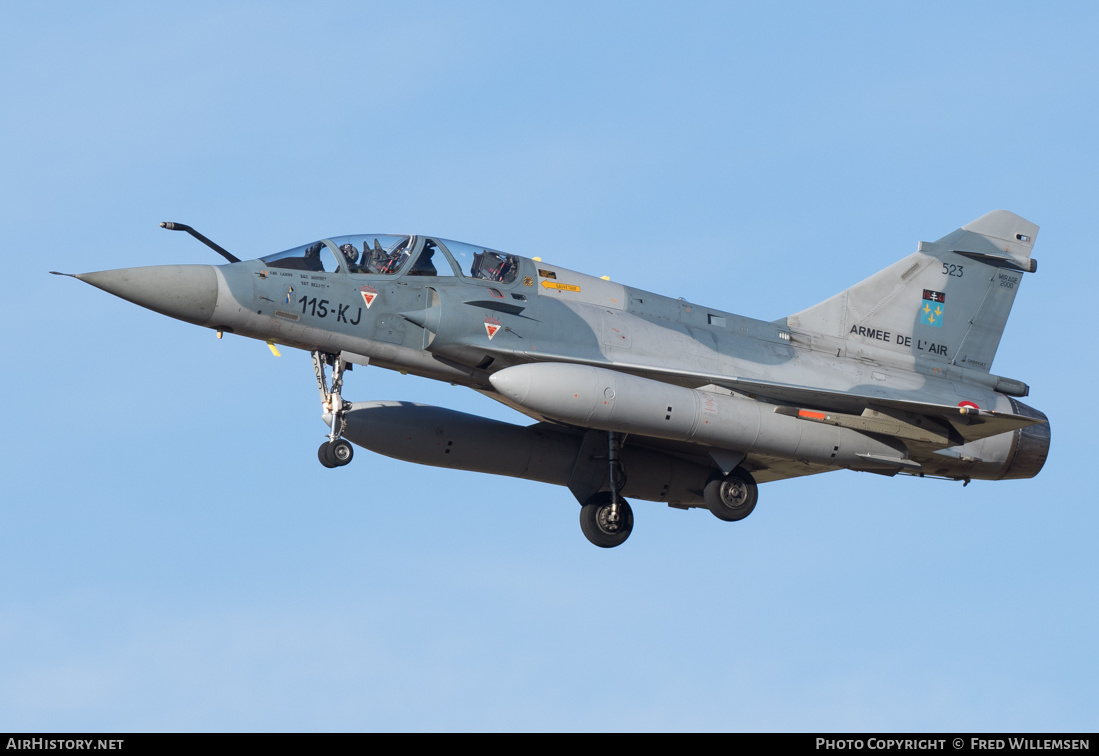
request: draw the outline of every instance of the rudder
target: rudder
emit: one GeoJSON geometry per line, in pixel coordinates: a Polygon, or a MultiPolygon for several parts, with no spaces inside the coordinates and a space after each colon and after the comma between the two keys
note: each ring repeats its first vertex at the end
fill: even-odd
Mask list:
{"type": "Polygon", "coordinates": [[[921,242],[916,252],[854,286],[817,305],[788,317],[785,322],[794,331],[841,339],[849,356],[872,356],[884,349],[989,372],[1024,272],[1035,272],[1037,262],[1030,256],[1039,227],[1010,212],[997,209],[934,242],[921,242]]]}

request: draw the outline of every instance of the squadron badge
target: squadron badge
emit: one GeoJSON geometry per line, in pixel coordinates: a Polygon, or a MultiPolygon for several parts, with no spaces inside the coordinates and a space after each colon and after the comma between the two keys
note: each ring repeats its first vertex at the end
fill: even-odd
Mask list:
{"type": "Polygon", "coordinates": [[[945,311],[945,293],[941,292],[923,289],[923,304],[920,310],[920,321],[922,324],[934,327],[942,327],[945,311]]]}

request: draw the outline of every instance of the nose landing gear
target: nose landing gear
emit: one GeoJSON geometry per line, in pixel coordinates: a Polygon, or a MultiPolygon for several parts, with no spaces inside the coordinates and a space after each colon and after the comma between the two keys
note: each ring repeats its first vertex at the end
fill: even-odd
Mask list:
{"type": "Polygon", "coordinates": [[[340,356],[314,351],[311,353],[316,377],[318,383],[324,416],[330,418],[330,432],[327,440],[318,448],[318,458],[321,464],[327,468],[341,467],[349,463],[353,457],[353,448],[350,442],[341,438],[345,425],[345,409],[341,394],[343,375],[349,364],[340,356]],[[325,364],[332,365],[332,381],[329,389],[325,372],[325,364]]]}
{"type": "Polygon", "coordinates": [[[343,466],[349,463],[353,457],[353,448],[349,441],[341,438],[335,441],[330,440],[322,443],[318,449],[318,457],[321,464],[327,468],[333,468],[343,466]]]}

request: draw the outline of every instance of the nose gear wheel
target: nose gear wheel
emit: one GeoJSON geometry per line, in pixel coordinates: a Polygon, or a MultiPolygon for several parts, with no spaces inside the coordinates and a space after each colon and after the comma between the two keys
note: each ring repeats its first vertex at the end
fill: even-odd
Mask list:
{"type": "Polygon", "coordinates": [[[339,439],[336,441],[326,441],[318,448],[318,458],[322,465],[328,468],[333,468],[343,466],[351,462],[353,456],[353,446],[345,439],[339,439]]]}

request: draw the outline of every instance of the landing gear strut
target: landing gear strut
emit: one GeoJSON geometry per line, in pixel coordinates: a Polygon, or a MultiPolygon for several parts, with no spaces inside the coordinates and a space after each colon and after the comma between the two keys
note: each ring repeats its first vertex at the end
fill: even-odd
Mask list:
{"type": "Polygon", "coordinates": [[[330,432],[327,440],[318,448],[318,457],[321,464],[328,468],[340,467],[349,463],[353,457],[353,448],[348,440],[341,438],[345,425],[345,409],[341,394],[343,374],[349,364],[340,356],[314,351],[311,354],[320,393],[324,415],[330,418],[330,432]],[[325,364],[332,365],[332,381],[329,389],[325,372],[325,364]]]}

